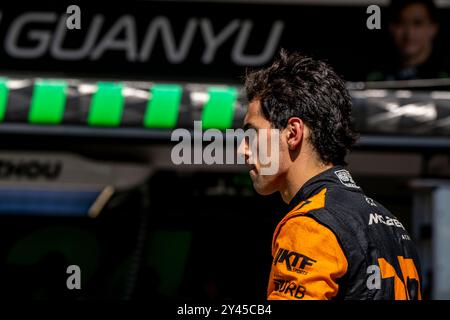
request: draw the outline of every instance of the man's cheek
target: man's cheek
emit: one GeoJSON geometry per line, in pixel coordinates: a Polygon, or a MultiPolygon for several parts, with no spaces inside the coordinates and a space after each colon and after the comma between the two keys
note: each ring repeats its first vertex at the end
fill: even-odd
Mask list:
{"type": "Polygon", "coordinates": [[[264,136],[265,141],[260,141],[260,151],[264,151],[258,153],[261,164],[261,175],[273,175],[277,173],[279,168],[279,160],[280,153],[279,148],[280,146],[279,141],[279,131],[274,129],[269,129],[264,136]]]}

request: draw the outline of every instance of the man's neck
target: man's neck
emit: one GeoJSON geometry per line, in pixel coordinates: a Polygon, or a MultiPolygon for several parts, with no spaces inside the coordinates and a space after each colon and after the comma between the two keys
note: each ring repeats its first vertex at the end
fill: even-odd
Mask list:
{"type": "Polygon", "coordinates": [[[280,191],[282,198],[285,203],[289,204],[290,202],[304,184],[313,177],[333,167],[333,164],[324,164],[320,162],[314,161],[301,161],[303,162],[294,163],[291,167],[286,176],[285,184],[280,191]]]}
{"type": "Polygon", "coordinates": [[[414,56],[406,57],[405,56],[402,62],[402,66],[406,68],[409,67],[415,67],[420,65],[424,63],[428,60],[431,55],[432,51],[432,48],[427,46],[421,52],[414,56]]]}

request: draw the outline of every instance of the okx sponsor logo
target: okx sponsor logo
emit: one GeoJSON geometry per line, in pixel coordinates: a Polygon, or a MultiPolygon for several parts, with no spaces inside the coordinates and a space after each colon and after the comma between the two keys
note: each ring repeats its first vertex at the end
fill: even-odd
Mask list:
{"type": "Polygon", "coordinates": [[[318,261],[304,255],[287,249],[279,248],[275,257],[273,264],[275,265],[280,263],[285,265],[288,271],[293,271],[301,274],[305,274],[309,273],[305,270],[306,266],[311,267],[318,261]]]}
{"type": "Polygon", "coordinates": [[[306,289],[305,287],[295,282],[290,280],[280,279],[274,279],[275,291],[279,292],[286,295],[288,294],[292,297],[297,299],[301,299],[304,297],[306,289]]]}

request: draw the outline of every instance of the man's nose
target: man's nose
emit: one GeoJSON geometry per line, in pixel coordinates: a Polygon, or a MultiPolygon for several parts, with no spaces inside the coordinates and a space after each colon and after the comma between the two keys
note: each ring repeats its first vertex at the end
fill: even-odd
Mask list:
{"type": "Polygon", "coordinates": [[[408,24],[407,28],[406,29],[405,35],[408,39],[412,38],[417,31],[414,25],[412,24],[408,24]]]}
{"type": "Polygon", "coordinates": [[[237,151],[239,155],[245,156],[246,154],[246,149],[247,149],[246,145],[245,136],[241,141],[237,151]]]}

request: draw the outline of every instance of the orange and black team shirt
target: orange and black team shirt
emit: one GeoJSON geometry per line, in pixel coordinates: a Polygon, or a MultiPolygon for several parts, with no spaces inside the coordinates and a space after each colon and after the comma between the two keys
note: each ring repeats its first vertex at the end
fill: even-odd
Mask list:
{"type": "Polygon", "coordinates": [[[273,261],[268,288],[268,300],[300,300],[323,299],[421,300],[421,274],[418,256],[414,243],[400,221],[378,202],[364,195],[360,187],[356,184],[347,170],[338,165],[308,180],[289,204],[290,211],[278,225],[274,233],[272,248],[273,261]]]}

